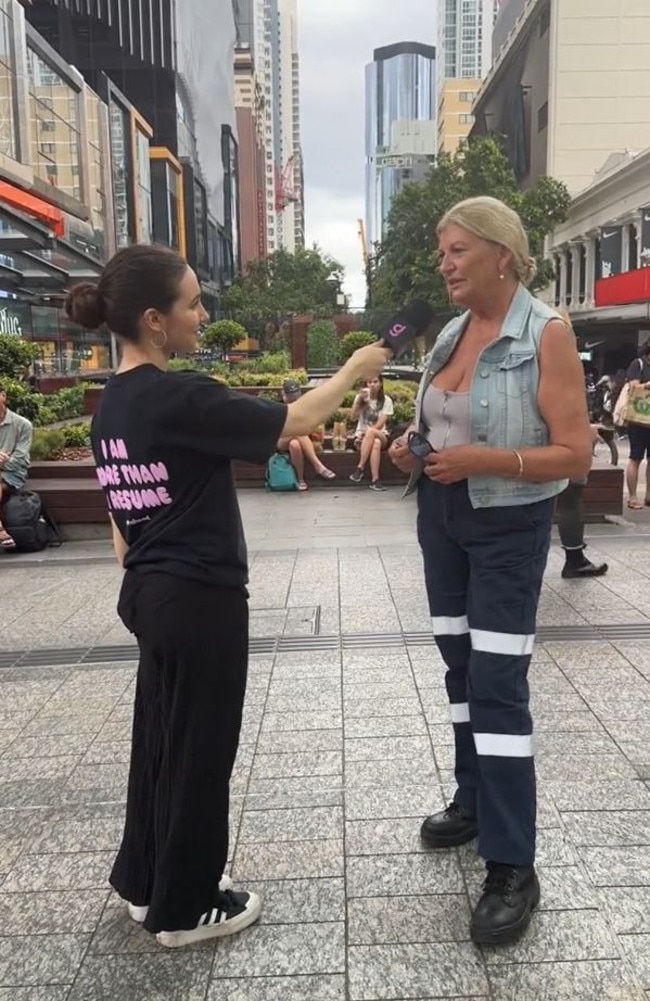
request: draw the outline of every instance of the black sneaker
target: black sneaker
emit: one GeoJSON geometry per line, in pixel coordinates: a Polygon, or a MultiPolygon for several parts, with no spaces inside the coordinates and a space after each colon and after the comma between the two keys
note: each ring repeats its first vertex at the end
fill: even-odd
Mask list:
{"type": "Polygon", "coordinates": [[[456,803],[451,803],[445,811],[428,817],[423,822],[420,832],[421,840],[426,846],[434,848],[444,848],[462,845],[474,839],[478,833],[477,819],[456,803]]]}
{"type": "Polygon", "coordinates": [[[379,479],[372,481],[369,485],[369,489],[378,492],[385,492],[387,489],[379,479]]]}
{"type": "Polygon", "coordinates": [[[585,579],[599,577],[607,573],[609,568],[607,563],[598,564],[594,564],[586,558],[583,563],[577,566],[571,566],[567,562],[563,568],[561,576],[565,579],[585,579]]]}
{"type": "Polygon", "coordinates": [[[520,938],[529,926],[532,912],[540,902],[540,888],[537,876],[533,867],[518,867],[497,863],[487,862],[487,877],[484,883],[482,895],[472,915],[470,931],[472,940],[477,944],[501,945],[513,942],[520,938]]]}
{"type": "Polygon", "coordinates": [[[349,479],[353,482],[357,484],[361,483],[363,479],[364,474],[363,470],[357,467],[351,475],[350,473],[349,479]]]}
{"type": "Polygon", "coordinates": [[[156,935],[159,944],[169,948],[176,948],[213,938],[229,936],[237,933],[255,922],[261,914],[261,901],[257,894],[227,890],[218,893],[214,907],[202,915],[194,929],[170,932],[162,931],[156,935]]]}

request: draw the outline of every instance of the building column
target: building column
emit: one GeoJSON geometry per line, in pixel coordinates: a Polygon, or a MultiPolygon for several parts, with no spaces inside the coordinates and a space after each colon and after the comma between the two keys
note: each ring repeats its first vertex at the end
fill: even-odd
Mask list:
{"type": "Polygon", "coordinates": [[[569,309],[576,309],[580,307],[580,283],[581,261],[581,243],[573,241],[570,245],[569,252],[571,256],[572,270],[572,278],[571,293],[568,304],[569,309]]]}
{"type": "Polygon", "coordinates": [[[560,280],[559,306],[566,309],[567,301],[567,280],[568,276],[567,271],[567,257],[566,248],[561,248],[559,252],[560,280]]]}
{"type": "Polygon", "coordinates": [[[596,274],[595,276],[596,254],[596,236],[592,234],[588,234],[586,238],[586,264],[585,268],[586,272],[585,279],[585,308],[594,308],[594,303],[596,274]]]}

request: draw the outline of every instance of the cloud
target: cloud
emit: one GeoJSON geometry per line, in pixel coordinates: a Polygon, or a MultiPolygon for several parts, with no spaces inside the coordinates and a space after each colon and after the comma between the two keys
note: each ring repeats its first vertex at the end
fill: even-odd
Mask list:
{"type": "Polygon", "coordinates": [[[357,232],[357,221],[365,212],[365,66],[372,61],[374,48],[402,41],[419,41],[435,45],[435,4],[428,0],[330,0],[300,0],[298,18],[301,96],[301,127],[305,174],[306,237],[308,244],[315,242],[346,266],[346,289],[354,305],[364,306],[365,292],[361,248],[357,232]]]}

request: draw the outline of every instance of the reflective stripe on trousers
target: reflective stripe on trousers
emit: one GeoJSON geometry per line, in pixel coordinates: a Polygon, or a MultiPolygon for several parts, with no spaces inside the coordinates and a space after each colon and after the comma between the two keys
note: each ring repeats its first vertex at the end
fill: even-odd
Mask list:
{"type": "Polygon", "coordinates": [[[454,800],[479,818],[479,854],[487,860],[529,866],[534,859],[536,803],[532,726],[527,675],[534,643],[537,606],[549,548],[553,500],[512,507],[472,509],[465,482],[445,487],[422,477],[418,485],[418,537],[422,551],[428,597],[435,639],[447,668],[446,683],[455,735],[457,793],[454,800]]]}

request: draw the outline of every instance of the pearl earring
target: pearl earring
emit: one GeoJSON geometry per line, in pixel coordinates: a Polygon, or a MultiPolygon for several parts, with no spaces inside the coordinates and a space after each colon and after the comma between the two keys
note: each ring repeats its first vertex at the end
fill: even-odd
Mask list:
{"type": "Polygon", "coordinates": [[[499,276],[499,277],[501,281],[505,280],[505,276],[502,272],[499,276]]]}

